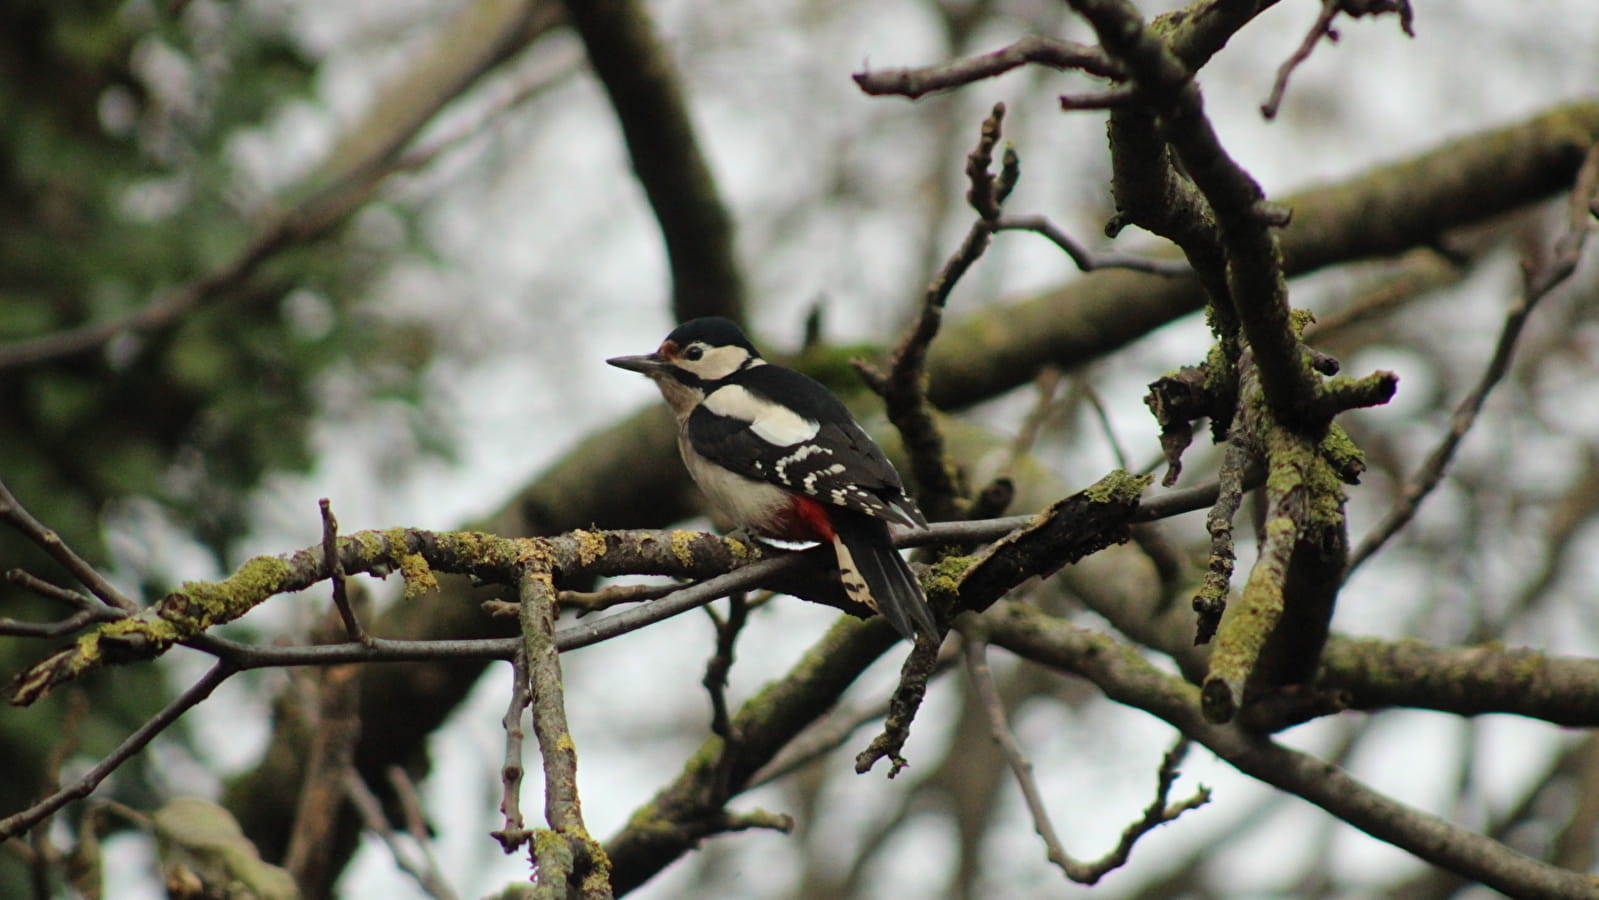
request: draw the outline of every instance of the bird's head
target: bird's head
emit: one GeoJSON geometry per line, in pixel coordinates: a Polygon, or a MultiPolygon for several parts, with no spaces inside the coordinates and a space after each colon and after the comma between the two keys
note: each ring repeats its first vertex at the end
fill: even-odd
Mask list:
{"type": "Polygon", "coordinates": [[[668,401],[677,409],[684,403],[690,406],[704,395],[707,385],[723,380],[744,369],[765,363],[757,350],[736,324],[724,318],[706,317],[691,320],[680,325],[669,334],[654,353],[608,359],[607,364],[644,374],[656,381],[668,401]]]}

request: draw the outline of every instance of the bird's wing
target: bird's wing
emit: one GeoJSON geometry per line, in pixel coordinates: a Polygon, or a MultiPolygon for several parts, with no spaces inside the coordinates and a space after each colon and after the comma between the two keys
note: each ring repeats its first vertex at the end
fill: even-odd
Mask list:
{"type": "Polygon", "coordinates": [[[696,451],[710,460],[744,476],[792,489],[828,504],[854,509],[875,517],[913,527],[925,526],[925,519],[904,494],[898,474],[875,443],[826,389],[802,374],[768,364],[741,373],[742,377],[713,391],[687,420],[687,436],[696,451]],[[772,395],[794,398],[782,406],[771,403],[772,395]]]}

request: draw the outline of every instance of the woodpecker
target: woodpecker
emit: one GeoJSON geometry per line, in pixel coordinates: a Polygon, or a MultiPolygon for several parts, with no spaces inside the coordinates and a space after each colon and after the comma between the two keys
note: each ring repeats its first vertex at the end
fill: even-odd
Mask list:
{"type": "Polygon", "coordinates": [[[650,376],[677,417],[679,449],[689,473],[711,503],[739,527],[758,536],[776,540],[831,543],[847,595],[886,617],[899,633],[914,643],[919,634],[936,645],[941,637],[916,577],[891,542],[889,524],[925,529],[926,519],[905,493],[896,470],[839,399],[820,383],[796,371],[766,361],[735,323],[719,317],[690,319],[671,332],[653,354],[608,358],[608,364],[650,376]]]}

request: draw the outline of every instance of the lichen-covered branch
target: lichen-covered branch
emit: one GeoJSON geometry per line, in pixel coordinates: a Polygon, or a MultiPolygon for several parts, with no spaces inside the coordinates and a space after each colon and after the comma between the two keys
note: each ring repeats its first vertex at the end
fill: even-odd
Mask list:
{"type": "Polygon", "coordinates": [[[603,847],[589,836],[583,821],[577,786],[577,753],[567,723],[559,654],[555,641],[556,593],[550,571],[530,566],[522,572],[518,585],[523,646],[529,680],[533,727],[543,761],[545,792],[545,817],[549,830],[535,829],[531,836],[531,856],[537,870],[535,895],[565,900],[569,884],[577,888],[583,900],[607,900],[611,897],[610,864],[603,847]]]}
{"type": "MultiPolygon", "coordinates": [[[[758,547],[695,532],[573,532],[554,538],[512,539],[472,532],[432,532],[412,529],[363,532],[339,538],[337,557],[346,572],[380,574],[398,571],[405,577],[408,598],[437,589],[436,570],[504,584],[515,583],[517,570],[531,565],[547,573],[611,575],[648,573],[706,577],[761,556],[758,547]]],[[[30,704],[56,686],[102,666],[155,657],[177,643],[200,640],[211,627],[237,619],[273,595],[303,589],[330,576],[329,559],[320,544],[283,557],[256,557],[246,562],[234,574],[219,582],[188,582],[141,611],[97,627],[78,638],[76,642],[22,673],[14,682],[12,701],[20,706],[30,704]]]]}

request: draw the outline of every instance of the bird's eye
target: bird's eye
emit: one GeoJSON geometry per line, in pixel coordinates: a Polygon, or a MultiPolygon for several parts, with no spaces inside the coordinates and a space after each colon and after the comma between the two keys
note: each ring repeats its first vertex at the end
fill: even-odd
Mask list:
{"type": "Polygon", "coordinates": [[[685,359],[689,361],[698,361],[704,356],[704,348],[699,345],[692,345],[683,354],[685,359]]]}

